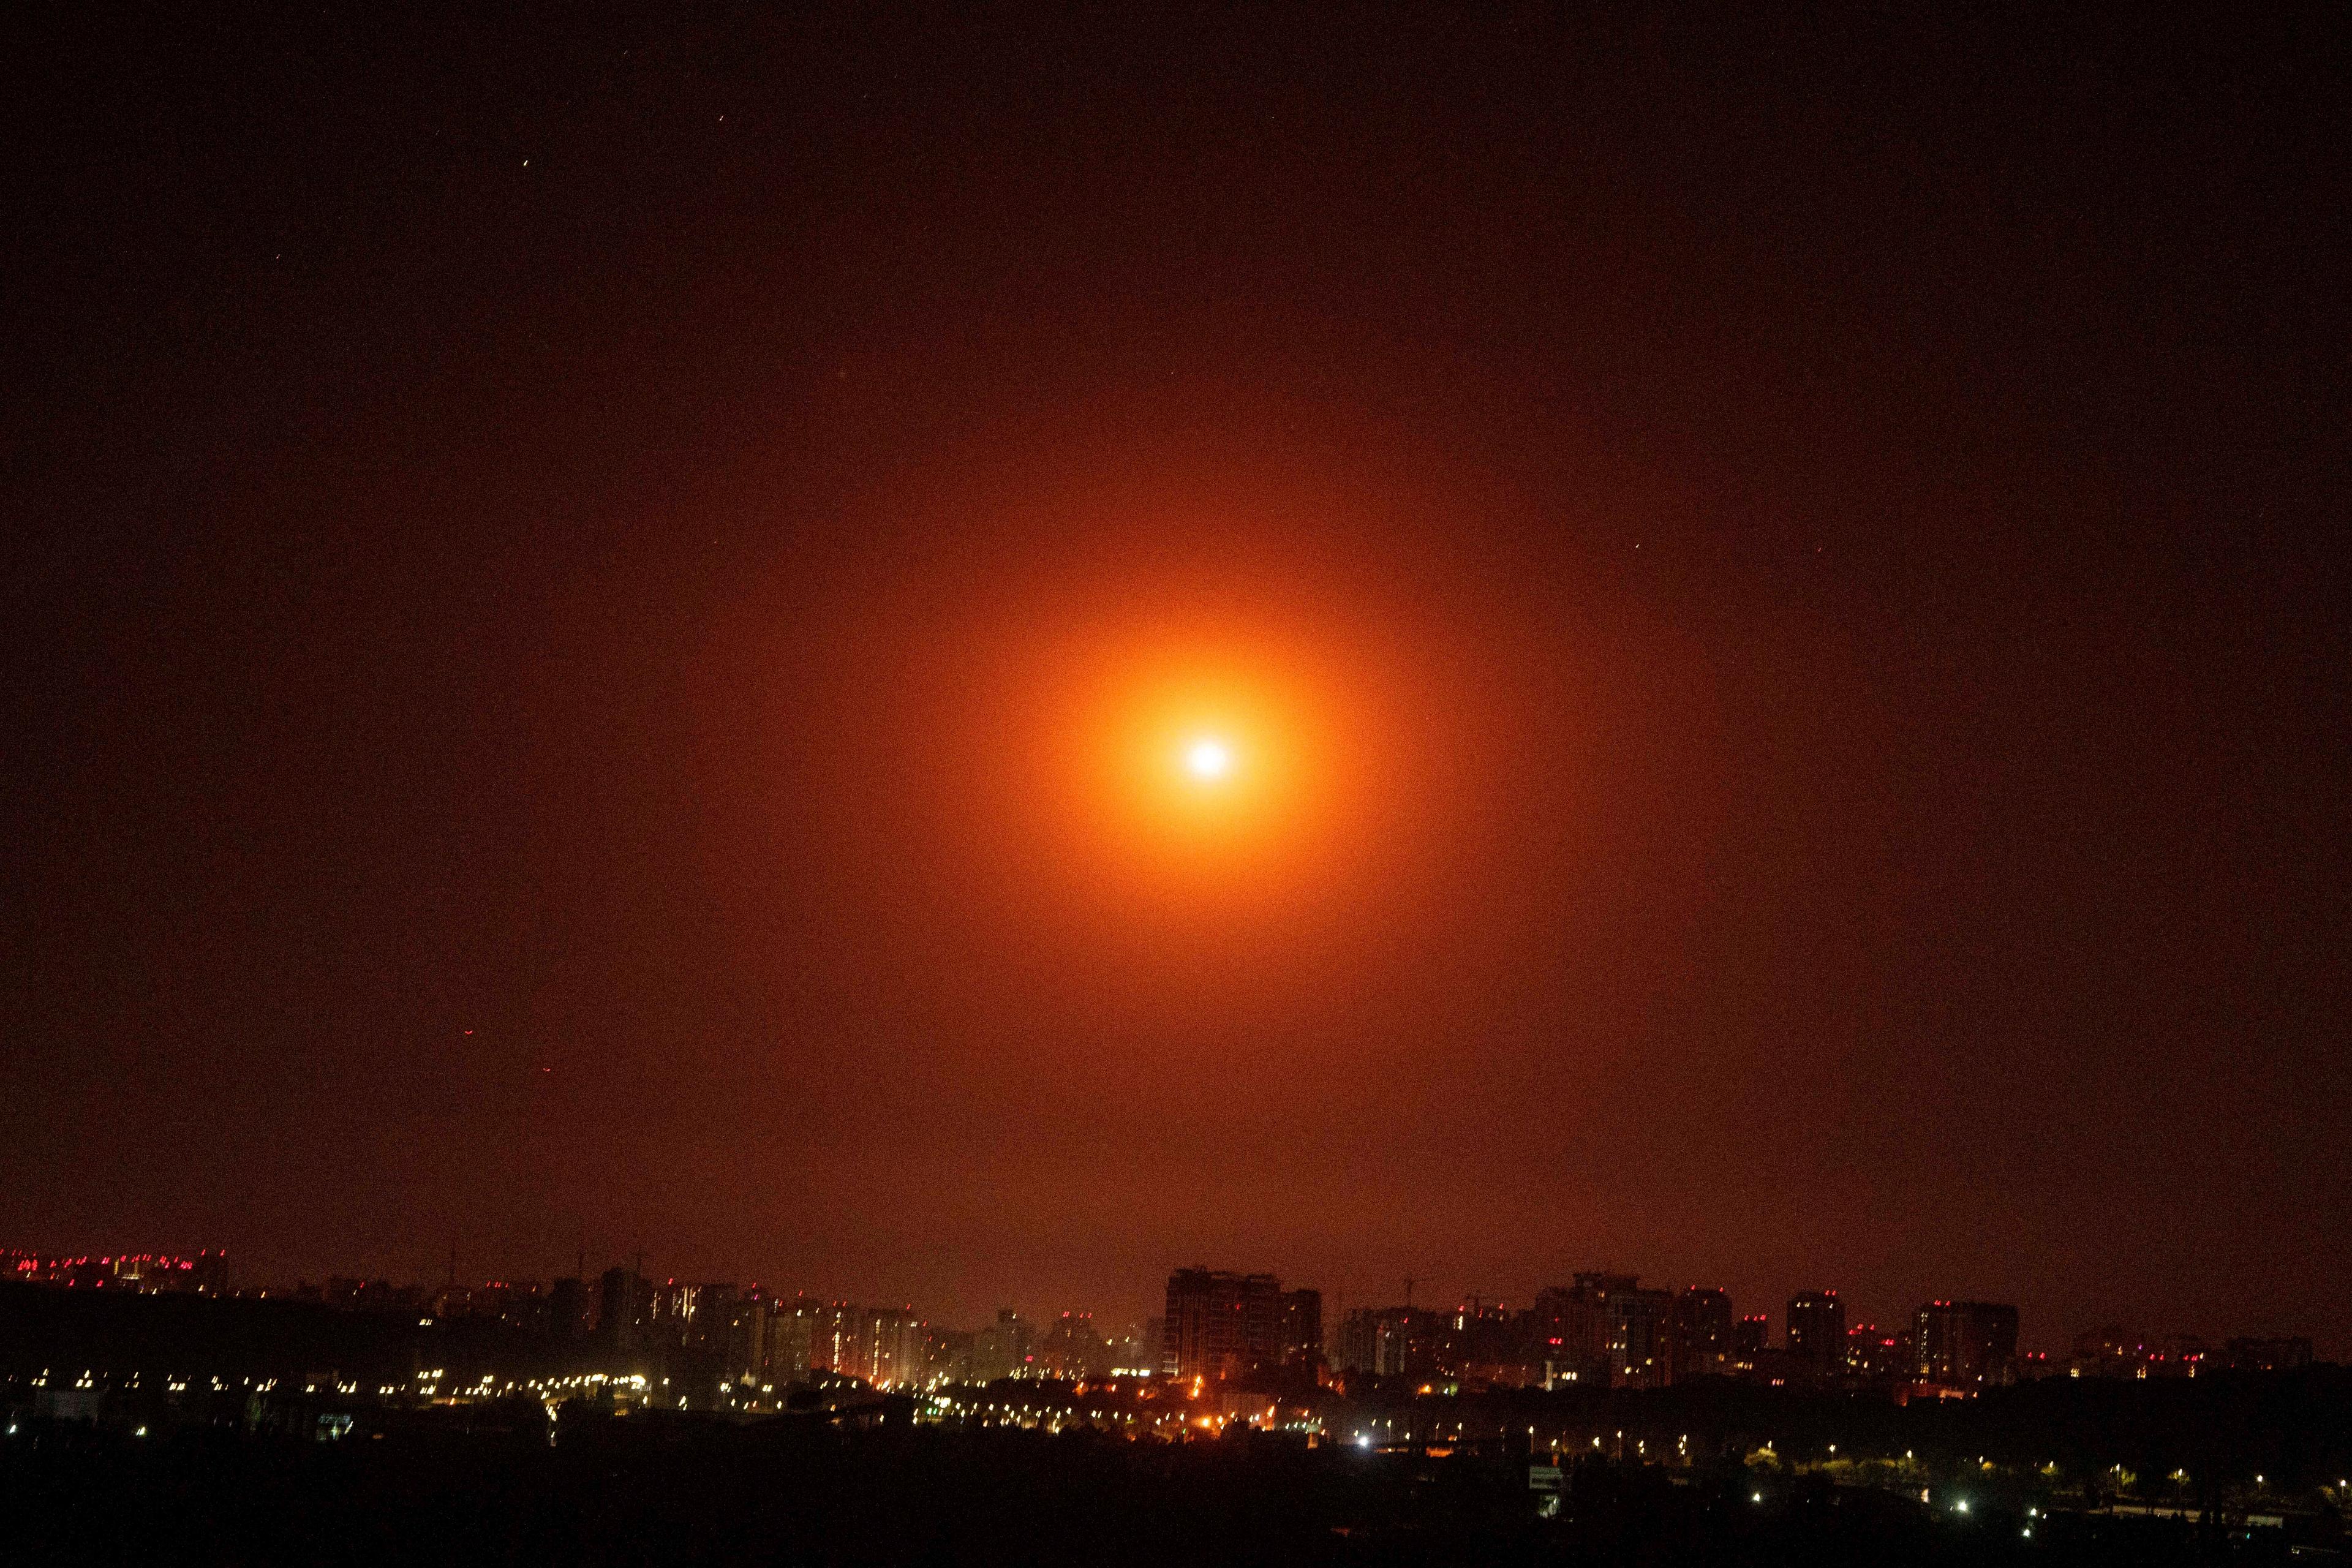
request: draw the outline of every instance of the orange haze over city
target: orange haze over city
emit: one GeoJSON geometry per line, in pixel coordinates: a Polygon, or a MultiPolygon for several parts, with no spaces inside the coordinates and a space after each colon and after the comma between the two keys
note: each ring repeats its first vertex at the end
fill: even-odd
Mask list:
{"type": "Polygon", "coordinates": [[[53,134],[10,164],[11,449],[0,886],[0,1245],[67,1255],[227,1247],[239,1281],[566,1278],[582,1266],[914,1307],[936,1324],[1085,1310],[1114,1335],[1158,1312],[1173,1268],[1265,1270],[1351,1307],[1510,1300],[1595,1268],[1727,1288],[1742,1314],[1834,1289],[1854,1321],[1895,1325],[1932,1299],[2016,1304],[2028,1349],[2063,1350],[2073,1332],[2346,1334],[2347,683],[2341,366],[2306,303],[2341,298],[2330,251],[2279,215],[2340,206],[2342,149],[2230,60],[2240,33],[2334,86],[2294,23],[2247,12],[2221,39],[2130,29],[2147,68],[2077,68],[2066,16],[1615,18],[1604,12],[1108,8],[1028,28],[998,13],[519,14],[457,35],[394,6],[244,31],[206,7],[92,32],[18,107],[53,134]]]}

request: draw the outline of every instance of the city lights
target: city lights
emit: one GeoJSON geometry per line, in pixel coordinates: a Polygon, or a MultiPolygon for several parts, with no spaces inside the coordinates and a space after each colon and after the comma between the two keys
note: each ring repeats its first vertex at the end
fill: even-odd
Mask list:
{"type": "MultiPolygon", "coordinates": [[[[1516,1304],[1475,1300],[1451,1307],[1358,1306],[1327,1324],[1320,1291],[1264,1273],[1180,1267],[1165,1277],[1162,1316],[1102,1330],[1082,1310],[1034,1321],[1009,1308],[971,1331],[935,1324],[909,1306],[874,1307],[745,1285],[659,1278],[634,1261],[551,1284],[521,1280],[403,1287],[343,1279],[251,1291],[253,1306],[328,1308],[327,1323],[400,1325],[414,1368],[392,1376],[241,1377],[182,1359],[158,1369],[50,1366],[0,1389],[14,1436],[25,1415],[101,1421],[119,1410],[122,1436],[142,1440],[194,1424],[231,1422],[320,1443],[378,1441],[390,1420],[527,1401],[555,1447],[596,1415],[620,1421],[659,1411],[726,1423],[810,1419],[877,1426],[907,1421],[968,1433],[1092,1433],[1133,1443],[1224,1443],[1239,1433],[1483,1464],[1529,1463],[1539,1484],[1562,1452],[1588,1444],[1591,1462],[1696,1478],[1707,1464],[1689,1432],[1653,1431],[1635,1419],[1650,1389],[1706,1401],[1735,1382],[1778,1400],[1791,1379],[1754,1347],[1732,1348],[1730,1302],[1719,1289],[1645,1289],[1638,1276],[1584,1272],[1516,1304]],[[1510,1401],[1582,1385],[1607,1388],[1625,1401],[1607,1426],[1551,1419],[1510,1401]],[[496,1342],[526,1358],[521,1365],[488,1362],[478,1351],[496,1342]]],[[[1937,1392],[1945,1400],[2061,1368],[2015,1353],[2014,1308],[1936,1300],[1918,1310],[1930,1352],[1977,1381],[1937,1392]]],[[[1782,1449],[1767,1436],[1746,1461],[1776,1476],[1902,1491],[1933,1507],[1915,1446],[1882,1451],[1843,1432],[1782,1449]]],[[[2121,1463],[2107,1465],[2096,1489],[2066,1489],[2055,1465],[2007,1467],[1982,1450],[1961,1463],[1988,1488],[2035,1475],[2043,1489],[2021,1513],[2029,1536],[2051,1509],[2177,1508],[2189,1475],[2177,1466],[2152,1499],[2121,1463]]],[[[1920,1382],[1875,1373],[1865,1345],[1844,1364],[1800,1376],[1790,1398],[1873,1394],[1900,1409],[1922,1395],[1920,1382]]],[[[2304,1364],[2300,1343],[2232,1339],[2214,1358],[2220,1364],[2304,1364]]],[[[2147,1381],[2098,1363],[2095,1344],[2077,1362],[2109,1383],[2147,1381]]],[[[2270,1508],[2294,1508],[2256,1471],[2247,1489],[2270,1508]]],[[[1973,1521],[1978,1498],[1948,1492],[1946,1515],[1973,1521]]],[[[61,1275],[9,1288],[73,1290],[61,1275]]],[[[1750,1503],[1763,1508],[1778,1494],[1757,1484],[1750,1503]]]]}
{"type": "Polygon", "coordinates": [[[50,3],[9,38],[0,765],[0,1542],[8,1561],[1041,1563],[2110,1563],[2351,1558],[2352,1315],[2343,1265],[2352,607],[2344,265],[2347,5],[2048,6],[833,5],[99,6],[50,3]]]}

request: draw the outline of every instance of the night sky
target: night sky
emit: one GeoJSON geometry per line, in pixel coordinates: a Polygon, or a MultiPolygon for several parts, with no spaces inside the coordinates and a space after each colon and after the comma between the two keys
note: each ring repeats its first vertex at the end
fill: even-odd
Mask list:
{"type": "Polygon", "coordinates": [[[6,25],[0,170],[0,1246],[229,1249],[246,1283],[345,1273],[542,1278],[645,1250],[654,1274],[759,1281],[971,1321],[999,1305],[1141,1318],[1174,1264],[1270,1268],[1343,1306],[1528,1293],[1604,1263],[1763,1309],[1820,1286],[1885,1324],[1932,1296],[2017,1301],[2034,1347],[2085,1328],[2305,1333],[2352,1352],[2351,575],[2345,568],[2352,56],[2343,8],[1931,7],[1787,20],[1189,8],[928,19],[725,6],[414,19],[357,6],[174,20],[27,5],[6,25]],[[1235,775],[1210,792],[1160,765],[1202,725],[1234,744],[1235,775]]]}

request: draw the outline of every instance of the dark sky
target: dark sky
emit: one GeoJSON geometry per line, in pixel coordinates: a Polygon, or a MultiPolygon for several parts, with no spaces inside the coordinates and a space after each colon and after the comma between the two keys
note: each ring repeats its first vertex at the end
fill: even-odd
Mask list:
{"type": "Polygon", "coordinates": [[[1727,1285],[1748,1310],[1825,1285],[1883,1322],[1933,1295],[2017,1300],[2033,1345],[2111,1319],[2150,1331],[2295,1331],[2352,1352],[2347,580],[2347,35],[2342,8],[1963,8],[1780,20],[1231,9],[917,20],[715,6],[403,20],[371,7],[161,20],[25,6],[4,48],[5,742],[0,763],[0,1246],[230,1247],[248,1280],[340,1272],[545,1276],[644,1246],[656,1272],[750,1279],[972,1319],[999,1304],[1140,1317],[1175,1263],[1271,1268],[1358,1303],[1528,1292],[1583,1267],[1727,1285]],[[1238,727],[1255,771],[1213,821],[1133,767],[1136,740],[1198,711],[1238,727]]]}

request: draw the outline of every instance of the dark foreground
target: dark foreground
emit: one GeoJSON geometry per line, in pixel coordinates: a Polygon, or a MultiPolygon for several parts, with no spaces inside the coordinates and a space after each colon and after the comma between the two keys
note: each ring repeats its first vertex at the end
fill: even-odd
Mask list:
{"type": "Polygon", "coordinates": [[[559,1447],[525,1433],[399,1431],[361,1441],[321,1445],[196,1427],[152,1440],[70,1425],[20,1431],[0,1447],[0,1556],[15,1562],[629,1563],[1919,1564],[2266,1563],[2289,1560],[2284,1538],[2173,1521],[2078,1515],[2025,1521],[1988,1510],[1963,1521],[1892,1493],[1803,1486],[1760,1502],[1736,1468],[1677,1486],[1662,1472],[1593,1463],[1568,1472],[1559,1518],[1538,1519],[1524,1466],[1481,1459],[1365,1453],[1251,1437],[1164,1447],[1075,1434],[898,1427],[856,1431],[785,1419],[744,1427],[641,1415],[572,1430],[559,1447]]]}

